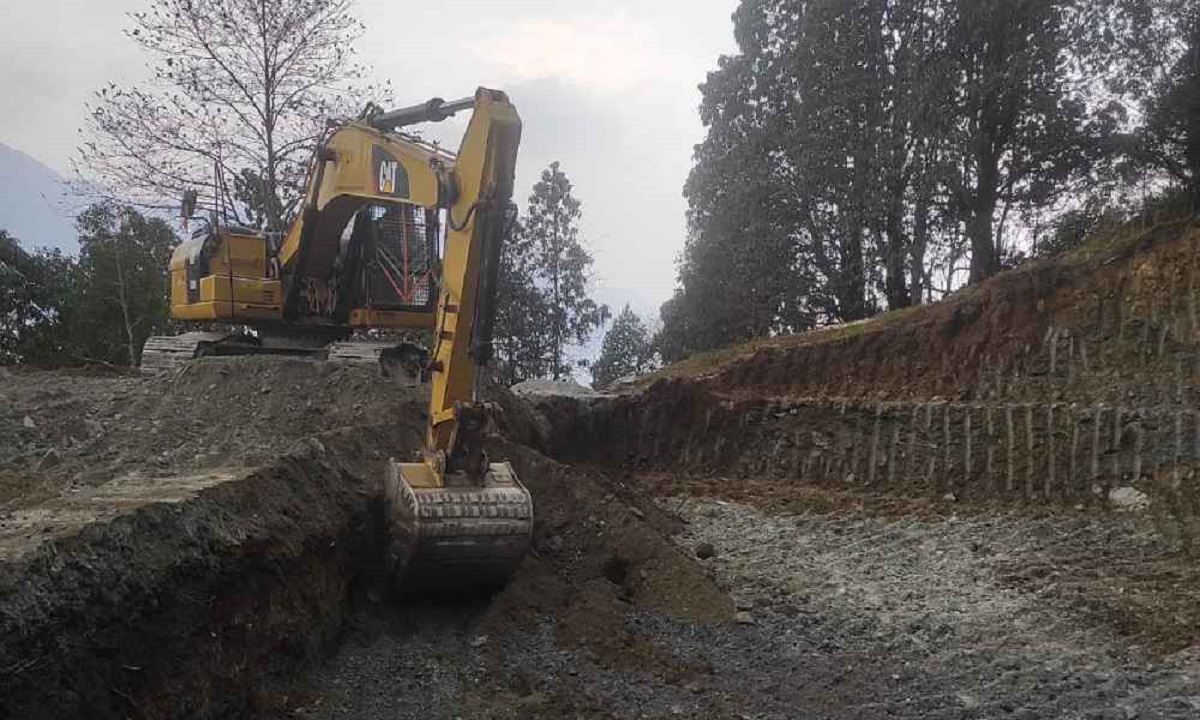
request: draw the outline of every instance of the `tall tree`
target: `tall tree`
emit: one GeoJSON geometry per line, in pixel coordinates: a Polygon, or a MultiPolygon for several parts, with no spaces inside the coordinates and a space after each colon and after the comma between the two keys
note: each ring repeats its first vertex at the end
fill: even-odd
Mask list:
{"type": "Polygon", "coordinates": [[[950,109],[955,119],[952,137],[957,169],[949,189],[966,228],[971,250],[970,282],[978,282],[1000,271],[1004,240],[997,232],[997,213],[1003,203],[1046,203],[1085,157],[1087,105],[1071,92],[1066,61],[1072,32],[1069,0],[956,0],[950,8],[953,60],[948,69],[959,81],[950,109]]]}
{"type": "Polygon", "coordinates": [[[581,217],[581,203],[573,196],[571,183],[557,161],[544,170],[530,197],[524,225],[528,244],[533,253],[536,271],[535,282],[541,286],[545,301],[544,331],[548,337],[549,373],[556,380],[571,376],[571,367],[564,354],[568,345],[585,343],[592,331],[608,317],[608,308],[593,301],[588,295],[589,273],[593,260],[579,239],[578,222],[581,217]]]}
{"type": "Polygon", "coordinates": [[[497,286],[496,316],[494,323],[494,343],[496,358],[493,371],[497,381],[507,385],[546,375],[547,336],[543,323],[545,298],[536,281],[539,273],[536,264],[537,259],[529,236],[519,222],[514,228],[502,251],[497,286]]]}
{"type": "Polygon", "coordinates": [[[80,252],[73,296],[63,310],[74,353],[84,360],[131,366],[138,364],[142,347],[149,336],[168,326],[168,283],[167,266],[177,239],[169,225],[160,219],[147,217],[130,207],[101,203],[88,208],[79,216],[80,252]]]}
{"type": "Polygon", "coordinates": [[[1149,89],[1142,109],[1146,116],[1143,147],[1145,160],[1188,191],[1194,211],[1200,211],[1200,6],[1185,0],[1146,0],[1132,3],[1128,11],[1138,18],[1140,58],[1149,89]]]}
{"type": "Polygon", "coordinates": [[[0,366],[20,362],[44,364],[53,363],[59,354],[57,343],[64,303],[72,288],[73,262],[58,251],[26,252],[17,240],[0,228],[0,366]]]}
{"type": "Polygon", "coordinates": [[[664,308],[660,342],[667,353],[687,353],[757,335],[798,331],[817,323],[855,320],[885,308],[899,308],[951,290],[965,278],[976,282],[1000,270],[1009,216],[1051,208],[1094,178],[1097,158],[1112,149],[1120,113],[1095,90],[1097,73],[1111,63],[1113,52],[1105,37],[1116,29],[1112,5],[1137,0],[742,0],[733,18],[738,53],[721,59],[702,87],[701,118],[707,128],[687,183],[689,234],[679,265],[679,291],[664,308]]]}
{"type": "Polygon", "coordinates": [[[567,351],[571,346],[585,343],[593,331],[609,317],[608,307],[595,302],[588,294],[592,258],[579,238],[578,223],[581,217],[581,203],[574,197],[572,185],[557,161],[544,170],[530,197],[526,214],[502,252],[498,290],[498,310],[495,330],[498,359],[498,379],[509,384],[532,378],[546,377],[558,380],[572,377],[572,366],[567,351]]]}
{"type": "Polygon", "coordinates": [[[591,368],[594,389],[603,389],[615,381],[630,374],[641,373],[650,368],[654,354],[649,331],[638,315],[627,304],[616,317],[612,326],[605,335],[599,356],[591,368]]]}
{"type": "Polygon", "coordinates": [[[707,128],[706,138],[695,149],[695,164],[683,191],[688,201],[688,239],[678,265],[680,290],[664,309],[659,341],[669,356],[699,350],[760,334],[801,330],[811,325],[824,298],[813,295],[819,289],[816,266],[805,257],[810,246],[797,221],[799,192],[790,183],[794,176],[785,152],[777,119],[786,114],[787,78],[779,72],[781,37],[801,10],[779,2],[744,2],[735,13],[735,34],[741,53],[724,57],[702,86],[701,120],[707,128]]]}
{"type": "Polygon", "coordinates": [[[79,160],[109,189],[142,203],[158,205],[174,200],[184,189],[201,189],[207,196],[251,210],[249,220],[263,228],[279,229],[292,203],[302,194],[307,164],[329,117],[348,113],[382,90],[358,86],[364,72],[354,59],[352,45],[364,26],[351,14],[351,0],[151,0],[149,12],[134,13],[129,37],[151,55],[155,77],[147,85],[136,87],[106,86],[95,95],[79,160]],[[225,180],[218,183],[216,169],[225,180]]]}

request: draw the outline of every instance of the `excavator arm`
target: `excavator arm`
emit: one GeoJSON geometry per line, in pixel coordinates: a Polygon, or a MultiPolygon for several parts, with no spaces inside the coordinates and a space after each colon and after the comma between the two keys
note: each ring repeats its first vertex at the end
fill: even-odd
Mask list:
{"type": "MultiPolygon", "coordinates": [[[[532,501],[508,463],[489,463],[482,440],[492,424],[492,407],[478,398],[479,370],[491,361],[496,292],[501,249],[514,219],[511,209],[516,157],[522,127],[518,115],[503,93],[480,88],[472,102],[473,112],[448,184],[447,227],[441,287],[430,370],[432,386],[426,446],[414,463],[389,462],[384,489],[392,532],[391,554],[395,574],[406,587],[440,591],[495,586],[508,579],[527,549],[532,531],[532,501]]],[[[436,119],[448,109],[433,103],[410,110],[399,119],[436,119]]],[[[397,113],[374,119],[379,124],[398,122],[397,113]]],[[[450,104],[465,108],[466,101],[450,104]]]]}

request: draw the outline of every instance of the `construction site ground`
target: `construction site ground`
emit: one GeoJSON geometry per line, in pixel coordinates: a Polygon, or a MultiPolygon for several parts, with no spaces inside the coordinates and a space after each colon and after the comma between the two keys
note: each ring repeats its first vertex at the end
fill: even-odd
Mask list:
{"type": "Polygon", "coordinates": [[[508,440],[496,440],[491,454],[511,460],[534,495],[538,518],[533,549],[513,582],[495,597],[471,600],[394,596],[374,574],[376,485],[385,459],[418,448],[424,423],[424,390],[391,385],[368,368],[275,359],[197,361],[179,375],[153,377],[8,370],[0,375],[0,717],[588,718],[1200,718],[1200,579],[1192,557],[1162,536],[1150,514],[976,504],[728,477],[561,464],[521,444],[538,435],[510,407],[508,440]]]}

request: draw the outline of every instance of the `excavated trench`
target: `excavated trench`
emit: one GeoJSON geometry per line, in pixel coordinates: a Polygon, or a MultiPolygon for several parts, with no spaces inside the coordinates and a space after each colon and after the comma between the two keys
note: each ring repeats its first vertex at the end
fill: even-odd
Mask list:
{"type": "MultiPolygon", "coordinates": [[[[384,460],[419,443],[419,417],[331,432],[296,442],[272,462],[242,474],[214,471],[154,480],[133,476],[17,509],[0,525],[8,560],[0,565],[0,717],[510,718],[611,717],[775,718],[1154,718],[1184,720],[1200,709],[1200,660],[1186,639],[1200,623],[1188,589],[1200,581],[1191,561],[1167,548],[1146,517],[998,510],[885,492],[862,492],[744,476],[737,465],[671,466],[672,442],[623,440],[615,423],[626,400],[543,400],[532,406],[504,398],[511,437],[552,448],[549,430],[607,423],[613,460],[567,466],[514,441],[495,440],[489,452],[510,460],[534,495],[538,517],[533,548],[510,585],[495,597],[470,600],[390,596],[377,572],[382,541],[376,485],[384,460]],[[49,541],[30,540],[34,510],[49,541]]],[[[680,397],[670,386],[643,396],[653,402],[680,397]]],[[[655,404],[630,416],[656,417],[655,404]]]]}
{"type": "Polygon", "coordinates": [[[708,367],[700,359],[622,397],[515,399],[501,392],[506,439],[492,442],[491,455],[511,461],[534,497],[537,518],[533,548],[510,585],[492,598],[395,597],[379,574],[383,541],[378,482],[385,460],[418,447],[424,422],[419,394],[392,388],[354,369],[274,360],[195,363],[179,376],[157,379],[0,374],[0,497],[0,717],[29,718],[550,718],[571,717],[1069,719],[1190,719],[1200,715],[1200,621],[1196,468],[1200,467],[1195,295],[1199,233],[1184,227],[1183,240],[1165,230],[1081,260],[1009,274],[936,307],[808,341],[764,347],[708,367]],[[1117,496],[1141,498],[1149,509],[1116,507],[1117,496]]]}

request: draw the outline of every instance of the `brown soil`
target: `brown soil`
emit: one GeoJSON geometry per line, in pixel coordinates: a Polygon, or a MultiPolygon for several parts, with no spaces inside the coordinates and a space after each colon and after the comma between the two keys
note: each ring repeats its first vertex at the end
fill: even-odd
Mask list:
{"type": "MultiPolygon", "coordinates": [[[[299,443],[273,463],[164,503],[143,496],[119,512],[63,533],[47,533],[48,539],[0,565],[0,716],[28,718],[111,717],[225,717],[238,715],[260,700],[264,683],[276,674],[296,669],[332,642],[348,609],[348,584],[364,574],[381,541],[375,489],[387,455],[420,438],[411,428],[389,426],[346,430],[299,443]]],[[[45,527],[54,527],[60,520],[50,507],[44,515],[45,527]]]]}
{"type": "Polygon", "coordinates": [[[1131,391],[1154,402],[1175,400],[1181,370],[1189,386],[1197,382],[1193,344],[1200,335],[1196,309],[1200,226],[1178,223],[1145,230],[1127,229],[1099,238],[1066,257],[1034,262],[958,292],[941,302],[801,335],[760,340],[693,357],[643,379],[638,389],[665,378],[694,380],[710,391],[729,397],[795,396],[882,399],[946,398],[964,400],[1034,398],[1049,399],[1066,386],[1068,363],[1080,366],[1079,376],[1070,378],[1071,398],[1126,402],[1131,391]],[[1049,382],[1050,353],[1045,352],[1050,330],[1064,331],[1056,364],[1064,382],[1049,382]]]}

